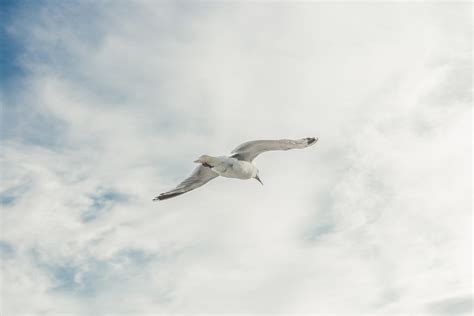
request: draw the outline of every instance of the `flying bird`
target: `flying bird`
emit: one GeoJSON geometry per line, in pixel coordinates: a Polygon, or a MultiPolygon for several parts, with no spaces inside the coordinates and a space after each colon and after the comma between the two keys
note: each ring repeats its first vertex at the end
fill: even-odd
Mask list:
{"type": "Polygon", "coordinates": [[[302,149],[315,144],[319,138],[309,137],[297,140],[289,140],[285,139],[279,140],[258,140],[246,142],[240,145],[233,150],[229,156],[221,156],[215,157],[207,155],[203,155],[194,162],[199,164],[190,176],[178,185],[175,189],[162,193],[153,199],[153,201],[168,199],[188,192],[202,186],[218,176],[241,179],[255,179],[263,184],[259,177],[259,171],[253,162],[256,157],[263,152],[279,150],[302,149]]]}

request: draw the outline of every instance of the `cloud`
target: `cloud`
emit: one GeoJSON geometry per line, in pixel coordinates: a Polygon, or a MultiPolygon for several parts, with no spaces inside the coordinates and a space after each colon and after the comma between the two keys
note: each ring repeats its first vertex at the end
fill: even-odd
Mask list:
{"type": "Polygon", "coordinates": [[[452,315],[467,314],[472,313],[472,296],[466,296],[464,297],[457,297],[444,299],[431,303],[429,307],[429,312],[438,315],[452,315]]]}
{"type": "Polygon", "coordinates": [[[5,27],[21,49],[23,75],[9,82],[10,89],[2,92],[1,202],[2,206],[2,310],[6,313],[70,313],[83,314],[122,313],[283,313],[345,314],[468,313],[467,299],[471,294],[471,227],[472,70],[469,5],[427,4],[258,4],[254,3],[198,4],[137,2],[123,3],[61,3],[45,1],[32,6],[21,6],[5,27]],[[221,155],[245,140],[261,138],[296,138],[319,135],[318,145],[307,150],[264,154],[256,160],[265,185],[219,178],[200,189],[168,201],[153,204],[150,199],[185,178],[195,166],[190,162],[203,153],[221,155]]]}

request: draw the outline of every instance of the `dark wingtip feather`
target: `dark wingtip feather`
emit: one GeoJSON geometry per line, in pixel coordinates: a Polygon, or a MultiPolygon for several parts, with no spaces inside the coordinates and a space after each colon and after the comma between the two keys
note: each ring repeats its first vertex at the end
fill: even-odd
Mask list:
{"type": "Polygon", "coordinates": [[[309,145],[310,145],[317,141],[318,139],[319,138],[309,137],[311,138],[307,138],[308,144],[309,145]]]}
{"type": "Polygon", "coordinates": [[[153,199],[153,201],[169,199],[170,198],[178,196],[184,193],[185,192],[180,192],[176,193],[171,193],[169,194],[165,193],[161,194],[153,199]]]}

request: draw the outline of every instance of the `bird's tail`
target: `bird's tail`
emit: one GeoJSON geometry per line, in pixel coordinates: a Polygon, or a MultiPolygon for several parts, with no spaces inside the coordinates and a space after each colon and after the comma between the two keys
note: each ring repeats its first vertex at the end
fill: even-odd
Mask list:
{"type": "Polygon", "coordinates": [[[197,163],[201,163],[201,164],[206,166],[213,167],[217,164],[218,160],[216,157],[214,157],[207,155],[203,155],[193,162],[197,163]]]}

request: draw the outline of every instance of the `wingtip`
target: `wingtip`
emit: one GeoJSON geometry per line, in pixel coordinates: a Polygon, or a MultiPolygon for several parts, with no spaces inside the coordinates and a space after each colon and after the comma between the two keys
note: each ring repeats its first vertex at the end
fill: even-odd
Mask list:
{"type": "Polygon", "coordinates": [[[319,139],[318,137],[309,137],[307,138],[308,144],[309,145],[311,145],[317,142],[319,139]]]}
{"type": "Polygon", "coordinates": [[[159,195],[152,199],[154,200],[151,201],[159,201],[167,198],[167,195],[163,193],[159,195]]]}
{"type": "Polygon", "coordinates": [[[178,192],[176,193],[165,193],[161,194],[153,199],[152,201],[159,201],[164,200],[178,196],[186,192],[178,192]]]}

